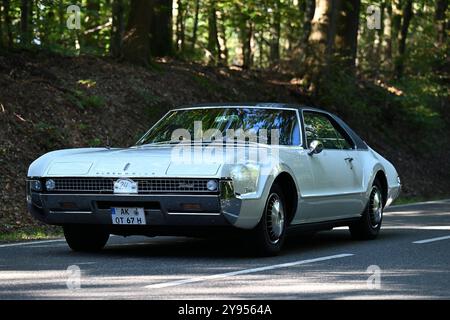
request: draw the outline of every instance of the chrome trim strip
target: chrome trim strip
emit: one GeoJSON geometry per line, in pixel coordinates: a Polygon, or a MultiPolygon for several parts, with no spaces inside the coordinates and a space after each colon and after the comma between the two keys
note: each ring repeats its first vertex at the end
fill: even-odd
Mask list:
{"type": "Polygon", "coordinates": [[[199,212],[167,212],[168,215],[185,215],[202,216],[219,216],[222,214],[220,213],[202,212],[198,213],[199,212]]]}
{"type": "Polygon", "coordinates": [[[327,197],[335,197],[346,196],[359,195],[363,195],[366,193],[364,192],[352,192],[348,193],[331,194],[315,195],[302,196],[302,199],[316,198],[327,197]]]}
{"type": "Polygon", "coordinates": [[[91,214],[94,212],[90,211],[60,211],[50,210],[49,213],[51,214],[58,213],[71,214],[75,213],[76,214],[91,214]]]}
{"type": "Polygon", "coordinates": [[[41,195],[48,196],[104,196],[109,197],[107,196],[122,197],[156,197],[166,196],[181,197],[214,197],[218,198],[220,194],[164,194],[122,194],[102,193],[98,193],[94,194],[88,193],[81,194],[73,193],[56,193],[58,194],[52,193],[41,193],[41,195]]]}

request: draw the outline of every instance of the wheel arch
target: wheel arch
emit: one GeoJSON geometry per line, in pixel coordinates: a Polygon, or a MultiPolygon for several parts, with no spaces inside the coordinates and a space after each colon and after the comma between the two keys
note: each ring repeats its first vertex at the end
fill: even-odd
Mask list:
{"type": "Polygon", "coordinates": [[[376,171],[372,184],[376,181],[378,181],[380,184],[382,188],[383,203],[383,207],[385,205],[388,197],[388,187],[387,178],[385,172],[381,169],[380,169],[376,171]]]}
{"type": "Polygon", "coordinates": [[[286,204],[287,218],[287,222],[289,225],[294,218],[297,211],[298,201],[298,188],[294,178],[289,172],[285,171],[279,173],[273,181],[272,185],[276,184],[282,189],[286,204]]]}

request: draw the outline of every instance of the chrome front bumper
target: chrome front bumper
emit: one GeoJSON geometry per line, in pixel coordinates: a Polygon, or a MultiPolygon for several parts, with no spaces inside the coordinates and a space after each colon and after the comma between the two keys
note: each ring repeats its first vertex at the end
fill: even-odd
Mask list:
{"type": "Polygon", "coordinates": [[[146,226],[234,226],[240,214],[242,201],[235,196],[231,181],[225,180],[220,182],[220,192],[216,194],[146,194],[134,195],[71,193],[56,193],[34,192],[27,188],[27,203],[29,212],[37,219],[45,223],[54,225],[75,224],[87,224],[112,225],[111,212],[111,207],[143,207],[146,217],[146,226]],[[196,207],[194,211],[185,207],[196,207]]]}

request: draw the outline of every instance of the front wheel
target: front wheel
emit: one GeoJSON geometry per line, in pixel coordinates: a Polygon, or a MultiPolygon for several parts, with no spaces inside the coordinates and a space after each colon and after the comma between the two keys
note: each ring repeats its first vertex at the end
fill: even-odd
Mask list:
{"type": "Polygon", "coordinates": [[[285,199],[281,188],[275,184],[271,188],[262,217],[259,223],[252,232],[252,239],[254,242],[254,247],[258,255],[267,256],[272,256],[277,254],[280,252],[285,239],[287,221],[286,220],[285,199]]]}
{"type": "Polygon", "coordinates": [[[353,238],[361,240],[369,240],[374,239],[378,236],[382,222],[383,216],[383,208],[384,204],[381,190],[383,190],[377,180],[373,185],[369,196],[369,200],[367,205],[359,221],[349,226],[350,232],[353,238]]]}
{"type": "Polygon", "coordinates": [[[65,225],[67,226],[63,226],[64,235],[67,243],[73,251],[88,252],[92,252],[101,250],[106,244],[109,238],[109,234],[100,228],[99,227],[91,226],[65,225]]]}

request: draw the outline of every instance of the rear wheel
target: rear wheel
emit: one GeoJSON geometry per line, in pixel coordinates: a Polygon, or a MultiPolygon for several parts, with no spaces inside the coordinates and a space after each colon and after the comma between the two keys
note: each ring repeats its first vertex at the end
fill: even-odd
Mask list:
{"type": "Polygon", "coordinates": [[[254,247],[258,255],[269,256],[275,255],[280,252],[285,239],[287,221],[286,223],[285,199],[281,188],[276,184],[274,184],[271,189],[268,197],[263,215],[259,223],[253,231],[252,234],[252,239],[254,242],[254,247]]]}
{"type": "Polygon", "coordinates": [[[63,229],[65,238],[70,248],[74,251],[88,252],[99,251],[104,247],[107,242],[109,238],[109,234],[100,228],[95,226],[85,226],[71,225],[67,225],[62,227],[63,229]]]}
{"type": "Polygon", "coordinates": [[[384,203],[382,193],[382,189],[381,184],[376,180],[373,185],[369,196],[369,200],[367,205],[359,221],[349,226],[350,228],[350,232],[353,238],[363,240],[367,240],[374,239],[378,236],[382,222],[383,216],[383,211],[384,203]]]}

